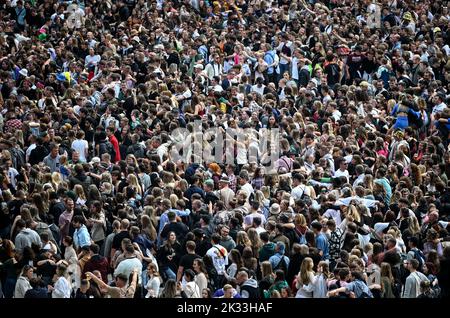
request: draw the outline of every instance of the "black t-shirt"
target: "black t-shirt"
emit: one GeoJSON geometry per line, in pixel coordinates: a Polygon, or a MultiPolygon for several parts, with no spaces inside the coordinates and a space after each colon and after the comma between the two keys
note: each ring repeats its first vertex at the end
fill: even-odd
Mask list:
{"type": "MultiPolygon", "coordinates": [[[[56,272],[56,267],[58,266],[48,263],[49,262],[45,262],[45,263],[39,266],[37,266],[37,275],[41,275],[44,277],[53,277],[53,276],[56,272]]],[[[46,259],[48,258],[43,255],[41,255],[38,259],[38,261],[44,260],[48,260],[46,259]]]]}
{"type": "Polygon", "coordinates": [[[179,241],[184,241],[184,238],[186,234],[187,234],[189,230],[185,224],[180,222],[175,222],[177,223],[170,223],[164,226],[163,231],[162,229],[161,236],[162,238],[166,239],[169,233],[173,231],[174,233],[175,231],[176,236],[179,241]]]}
{"type": "Polygon", "coordinates": [[[121,248],[121,243],[124,238],[130,238],[128,231],[122,231],[120,232],[114,236],[113,242],[112,244],[112,248],[117,250],[121,248]]]}
{"type": "Polygon", "coordinates": [[[185,254],[180,260],[179,266],[182,266],[185,271],[188,269],[193,269],[193,263],[195,259],[200,258],[201,258],[199,255],[195,254],[185,254]]]}
{"type": "Polygon", "coordinates": [[[60,216],[65,210],[65,206],[63,202],[57,202],[53,204],[51,204],[49,211],[50,214],[53,215],[55,222],[58,222],[60,216]]]}

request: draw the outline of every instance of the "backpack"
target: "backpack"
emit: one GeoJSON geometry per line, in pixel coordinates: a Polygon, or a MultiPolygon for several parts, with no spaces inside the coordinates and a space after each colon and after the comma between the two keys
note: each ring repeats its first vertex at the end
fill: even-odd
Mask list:
{"type": "Polygon", "coordinates": [[[133,153],[136,158],[144,158],[145,156],[145,150],[143,146],[139,144],[136,144],[132,145],[130,150],[126,151],[129,153],[133,153]],[[131,152],[129,151],[131,150],[131,152]]]}
{"type": "Polygon", "coordinates": [[[110,154],[112,161],[116,156],[116,152],[111,142],[109,141],[104,141],[99,144],[99,156],[101,157],[102,154],[106,153],[110,154]]]}
{"type": "Polygon", "coordinates": [[[10,149],[9,149],[13,166],[16,170],[20,171],[20,169],[26,165],[25,158],[25,154],[23,150],[14,147],[10,149]]]}
{"type": "Polygon", "coordinates": [[[287,273],[287,265],[285,260],[285,256],[283,255],[281,258],[281,259],[276,266],[275,265],[274,271],[279,269],[283,271],[285,273],[287,273]]]}
{"type": "Polygon", "coordinates": [[[421,271],[422,271],[423,265],[425,261],[425,257],[422,251],[417,248],[411,251],[415,252],[414,253],[414,258],[419,262],[419,266],[418,270],[421,271]]]}

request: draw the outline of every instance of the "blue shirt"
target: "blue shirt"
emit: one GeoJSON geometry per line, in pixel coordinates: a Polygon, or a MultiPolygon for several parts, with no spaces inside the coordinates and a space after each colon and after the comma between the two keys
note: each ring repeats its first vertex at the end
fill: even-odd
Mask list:
{"type": "Polygon", "coordinates": [[[319,233],[316,238],[316,246],[319,250],[323,252],[322,259],[322,260],[326,260],[329,259],[329,244],[325,234],[321,233],[319,233]]]}
{"type": "Polygon", "coordinates": [[[75,230],[74,235],[74,245],[77,247],[91,246],[91,239],[86,226],[84,225],[83,224],[80,228],[75,230]]]}
{"type": "Polygon", "coordinates": [[[24,24],[25,26],[25,19],[26,11],[25,7],[21,6],[23,7],[20,10],[17,6],[15,9],[15,12],[17,16],[17,23],[23,26],[24,24]]]}
{"type": "Polygon", "coordinates": [[[285,263],[287,269],[289,267],[290,259],[287,257],[279,253],[277,253],[275,254],[269,258],[269,262],[271,263],[273,269],[274,269],[278,266],[282,259],[283,256],[285,263]]]}
{"type": "MultiPolygon", "coordinates": [[[[264,56],[264,60],[269,66],[274,63],[275,58],[274,57],[274,52],[272,51],[267,51],[264,56]]],[[[274,71],[274,67],[268,67],[267,72],[268,74],[272,74],[274,71]]]]}

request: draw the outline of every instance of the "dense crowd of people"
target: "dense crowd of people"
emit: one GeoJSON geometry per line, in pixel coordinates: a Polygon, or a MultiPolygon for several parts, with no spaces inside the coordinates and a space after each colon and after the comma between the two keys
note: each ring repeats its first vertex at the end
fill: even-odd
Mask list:
{"type": "Polygon", "coordinates": [[[0,297],[11,298],[447,298],[450,292],[450,182],[450,107],[450,13],[446,1],[378,0],[212,0],[77,0],[0,0],[0,297]],[[191,151],[183,160],[174,157],[176,145],[188,143],[194,138],[204,152],[191,151]],[[201,134],[210,128],[220,132],[228,142],[221,153],[209,145],[220,137],[201,134]],[[263,145],[261,133],[268,130],[279,132],[279,140],[263,145]],[[273,172],[264,163],[270,149],[278,149],[273,172]],[[244,138],[234,138],[232,131],[245,130],[244,138]]]}

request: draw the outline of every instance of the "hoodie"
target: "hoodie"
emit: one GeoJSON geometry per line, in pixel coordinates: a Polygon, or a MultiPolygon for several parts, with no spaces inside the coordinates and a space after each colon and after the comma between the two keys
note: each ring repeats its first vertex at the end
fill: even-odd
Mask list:
{"type": "Polygon", "coordinates": [[[259,261],[262,262],[268,260],[269,260],[269,258],[275,254],[275,247],[276,245],[272,242],[266,243],[268,244],[263,245],[259,251],[259,261]]]}
{"type": "Polygon", "coordinates": [[[232,238],[231,236],[227,235],[226,237],[222,237],[222,238],[219,244],[223,246],[229,252],[236,247],[236,243],[235,242],[232,238]]]}
{"type": "Polygon", "coordinates": [[[241,285],[240,289],[240,293],[242,298],[259,298],[259,293],[258,284],[256,280],[252,278],[250,278],[241,285]]]}

